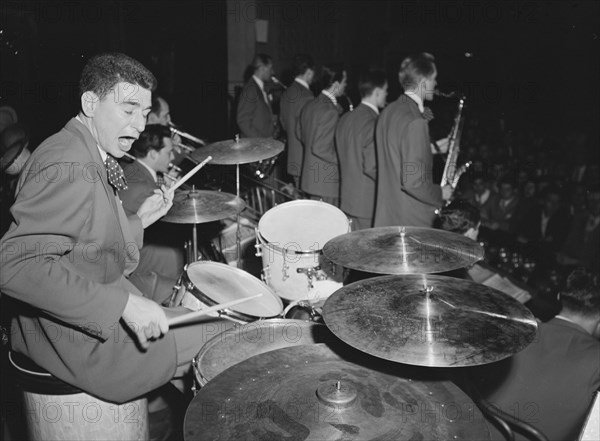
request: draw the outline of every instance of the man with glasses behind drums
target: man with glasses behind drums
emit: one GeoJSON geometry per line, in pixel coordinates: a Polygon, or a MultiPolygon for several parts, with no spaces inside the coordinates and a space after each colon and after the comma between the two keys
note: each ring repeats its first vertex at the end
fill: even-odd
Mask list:
{"type": "MultiPolygon", "coordinates": [[[[137,159],[131,163],[125,164],[123,168],[128,188],[119,192],[119,196],[127,213],[136,213],[143,201],[160,187],[157,181],[157,173],[167,173],[170,162],[174,159],[173,146],[169,129],[160,124],[147,125],[137,141],[133,143],[131,152],[137,159]]],[[[186,238],[170,225],[162,223],[158,223],[146,229],[144,233],[144,244],[140,251],[140,262],[130,279],[140,290],[167,294],[183,270],[184,260],[182,250],[174,245],[183,243],[186,238]]]]}

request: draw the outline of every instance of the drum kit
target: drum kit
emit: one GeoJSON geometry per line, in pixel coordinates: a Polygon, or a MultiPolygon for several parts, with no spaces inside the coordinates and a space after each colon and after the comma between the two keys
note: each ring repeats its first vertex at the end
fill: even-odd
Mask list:
{"type": "MultiPolygon", "coordinates": [[[[239,268],[218,262],[200,261],[188,263],[178,284],[181,288],[171,297],[170,306],[184,306],[195,311],[247,297],[252,300],[219,311],[217,315],[237,323],[205,343],[192,364],[195,379],[194,394],[184,420],[184,440],[293,439],[314,440],[363,439],[473,439],[489,439],[488,425],[476,404],[459,388],[435,369],[474,366],[502,360],[525,348],[535,337],[537,324],[532,314],[522,304],[500,291],[469,281],[434,274],[469,266],[483,258],[483,247],[462,235],[428,228],[406,227],[383,227],[351,232],[347,218],[338,208],[319,201],[298,200],[277,205],[262,215],[256,230],[256,248],[263,265],[262,281],[239,268]],[[343,286],[344,273],[350,269],[382,275],[343,286]]],[[[245,204],[240,198],[238,170],[238,195],[194,189],[176,194],[171,211],[163,219],[168,222],[197,224],[239,215],[245,204]]],[[[215,164],[240,164],[267,159],[283,149],[278,140],[238,139],[211,144],[192,153],[199,162],[211,155],[215,164]]]]}

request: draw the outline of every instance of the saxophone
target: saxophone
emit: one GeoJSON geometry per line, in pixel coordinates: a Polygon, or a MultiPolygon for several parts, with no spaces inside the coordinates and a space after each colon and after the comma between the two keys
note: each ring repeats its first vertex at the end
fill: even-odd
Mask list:
{"type": "Polygon", "coordinates": [[[448,153],[440,185],[442,187],[449,185],[455,189],[461,176],[471,163],[466,164],[459,169],[457,169],[457,162],[460,149],[460,137],[462,133],[462,129],[464,124],[464,119],[462,113],[466,97],[462,96],[459,102],[457,114],[448,141],[448,153]]]}

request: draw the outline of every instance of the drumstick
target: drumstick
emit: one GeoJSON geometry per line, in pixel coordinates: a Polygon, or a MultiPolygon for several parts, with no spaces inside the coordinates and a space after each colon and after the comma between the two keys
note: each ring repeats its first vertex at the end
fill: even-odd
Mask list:
{"type": "Polygon", "coordinates": [[[172,193],[173,192],[180,186],[193,176],[193,175],[205,165],[212,159],[212,156],[208,156],[207,158],[195,167],[171,187],[167,190],[172,193]]]}
{"type": "Polygon", "coordinates": [[[176,317],[171,318],[167,321],[170,327],[176,325],[187,322],[193,320],[213,312],[225,309],[230,307],[262,296],[264,294],[260,293],[250,297],[239,299],[224,303],[213,306],[209,308],[184,314],[176,317]]]}

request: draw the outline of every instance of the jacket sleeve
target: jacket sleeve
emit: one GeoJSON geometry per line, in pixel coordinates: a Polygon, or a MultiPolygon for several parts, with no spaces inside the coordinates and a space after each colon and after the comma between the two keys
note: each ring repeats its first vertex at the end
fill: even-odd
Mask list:
{"type": "Polygon", "coordinates": [[[375,124],[375,119],[371,120],[368,120],[361,131],[361,135],[363,136],[362,155],[362,168],[363,174],[376,181],[376,171],[377,169],[376,164],[375,141],[375,136],[374,132],[375,124]]]}
{"type": "Polygon", "coordinates": [[[245,86],[240,96],[237,111],[237,123],[243,137],[260,137],[260,135],[254,126],[254,120],[257,108],[257,100],[263,98],[258,96],[259,91],[255,88],[250,86],[245,86]]]}
{"type": "Polygon", "coordinates": [[[405,147],[402,160],[403,165],[402,176],[402,189],[409,195],[423,203],[436,207],[441,206],[442,202],[441,188],[437,185],[433,184],[433,160],[430,147],[429,133],[426,119],[416,119],[409,124],[407,130],[407,137],[405,140],[405,147]]]}
{"type": "Polygon", "coordinates": [[[103,243],[99,233],[89,230],[90,219],[100,208],[94,202],[94,185],[103,185],[96,180],[86,178],[86,172],[76,168],[74,173],[66,172],[56,165],[62,163],[40,161],[29,167],[11,211],[15,221],[0,243],[1,258],[0,288],[5,294],[29,304],[57,319],[89,332],[82,324],[94,323],[99,331],[95,334],[102,339],[110,337],[110,328],[120,319],[128,298],[128,291],[119,286],[119,278],[110,284],[99,283],[88,277],[76,267],[75,262],[87,268],[92,267],[96,258],[101,262],[108,257],[101,254],[111,252],[103,243]],[[88,231],[91,236],[81,240],[81,231],[88,231]]]}
{"type": "Polygon", "coordinates": [[[334,110],[328,110],[319,116],[319,121],[316,121],[312,138],[312,143],[310,146],[313,155],[326,162],[333,163],[337,163],[337,160],[334,137],[335,139],[335,130],[339,117],[338,113],[334,110]]]}

